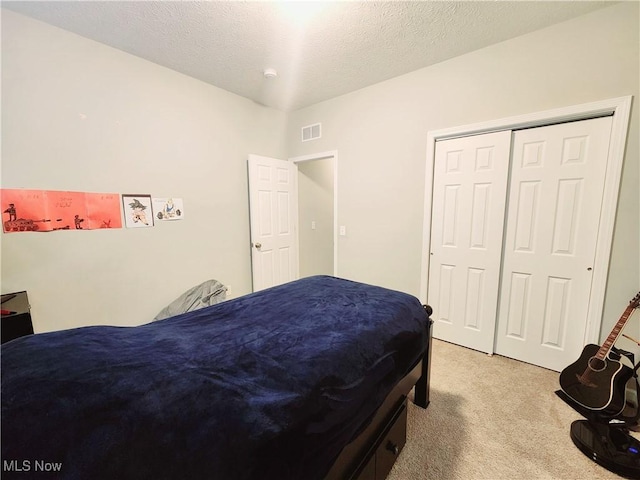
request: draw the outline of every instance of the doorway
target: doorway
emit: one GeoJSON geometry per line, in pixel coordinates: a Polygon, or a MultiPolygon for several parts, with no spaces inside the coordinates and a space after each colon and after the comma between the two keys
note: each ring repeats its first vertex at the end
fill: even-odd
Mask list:
{"type": "Polygon", "coordinates": [[[293,158],[289,160],[298,166],[298,224],[299,268],[301,278],[316,275],[337,275],[337,152],[332,151],[293,158]]]}

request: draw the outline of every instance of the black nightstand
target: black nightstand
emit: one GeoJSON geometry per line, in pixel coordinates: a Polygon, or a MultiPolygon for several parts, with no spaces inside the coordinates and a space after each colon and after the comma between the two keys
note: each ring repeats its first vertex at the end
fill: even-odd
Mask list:
{"type": "Polygon", "coordinates": [[[30,307],[26,291],[7,294],[2,294],[1,299],[2,303],[1,305],[2,313],[0,319],[0,330],[1,344],[22,336],[34,333],[30,312],[30,307]]]}

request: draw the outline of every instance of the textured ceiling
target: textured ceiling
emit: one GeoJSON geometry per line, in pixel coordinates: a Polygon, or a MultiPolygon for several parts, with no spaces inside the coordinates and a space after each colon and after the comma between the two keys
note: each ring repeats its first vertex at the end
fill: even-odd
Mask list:
{"type": "Polygon", "coordinates": [[[615,3],[604,1],[470,1],[464,2],[444,1],[386,2],[366,1],[328,2],[144,1],[71,1],[17,2],[3,1],[2,6],[154,62],[268,106],[287,111],[298,109],[502,41],[566,20],[615,3]],[[264,68],[276,68],[277,78],[264,79],[264,68]],[[315,15],[307,19],[295,17],[296,10],[306,10],[315,15]]]}

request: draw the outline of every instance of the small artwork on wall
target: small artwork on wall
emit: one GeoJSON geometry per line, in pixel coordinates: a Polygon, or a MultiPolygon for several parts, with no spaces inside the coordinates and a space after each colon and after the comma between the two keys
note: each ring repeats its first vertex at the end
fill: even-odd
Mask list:
{"type": "Polygon", "coordinates": [[[152,201],[154,214],[156,219],[164,221],[181,220],[184,216],[184,207],[182,198],[170,198],[153,198],[152,201]]]}
{"type": "Polygon", "coordinates": [[[41,231],[53,231],[54,225],[58,223],[56,218],[53,222],[48,216],[46,193],[42,190],[7,189],[3,189],[2,194],[3,230],[5,233],[31,231],[29,232],[41,231]]]}
{"type": "Polygon", "coordinates": [[[154,224],[151,195],[145,194],[122,194],[122,200],[124,212],[125,224],[127,228],[139,228],[152,227],[154,224]]]}
{"type": "Polygon", "coordinates": [[[86,193],[85,198],[87,213],[87,228],[92,229],[122,228],[122,223],[119,200],[119,194],[115,193],[86,193]]]}

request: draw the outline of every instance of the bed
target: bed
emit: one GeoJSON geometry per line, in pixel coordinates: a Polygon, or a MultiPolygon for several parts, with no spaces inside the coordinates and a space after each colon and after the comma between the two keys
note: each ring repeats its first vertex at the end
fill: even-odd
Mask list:
{"type": "Polygon", "coordinates": [[[23,478],[26,470],[31,478],[104,479],[303,479],[384,478],[400,448],[387,439],[399,436],[406,418],[406,398],[415,385],[414,402],[425,408],[429,402],[430,321],[428,311],[415,297],[397,291],[328,276],[317,276],[302,279],[198,310],[136,327],[92,326],[22,337],[4,344],[0,350],[2,373],[2,478],[23,478]],[[377,459],[382,448],[392,459],[377,459]]]}

